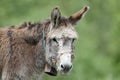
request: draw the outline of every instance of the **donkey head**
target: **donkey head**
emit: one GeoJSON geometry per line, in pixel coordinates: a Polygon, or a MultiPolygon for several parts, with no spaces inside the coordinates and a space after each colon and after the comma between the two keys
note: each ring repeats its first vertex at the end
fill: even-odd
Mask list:
{"type": "MultiPolygon", "coordinates": [[[[66,74],[70,72],[73,66],[72,64],[74,57],[74,41],[76,40],[77,36],[77,34],[73,26],[81,19],[89,8],[90,7],[84,7],[83,9],[76,13],[72,15],[68,18],[64,17],[62,17],[60,11],[58,7],[56,7],[52,10],[51,15],[51,20],[49,26],[48,33],[46,37],[46,59],[49,65],[56,70],[62,73],[62,74],[66,74]]],[[[48,64],[47,67],[48,69],[48,64]]]]}

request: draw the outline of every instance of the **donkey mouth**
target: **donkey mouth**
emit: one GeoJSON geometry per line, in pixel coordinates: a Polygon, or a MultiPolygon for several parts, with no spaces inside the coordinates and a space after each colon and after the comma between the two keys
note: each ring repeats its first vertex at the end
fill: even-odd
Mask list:
{"type": "Polygon", "coordinates": [[[62,70],[59,72],[63,75],[68,75],[71,70],[62,70]]]}

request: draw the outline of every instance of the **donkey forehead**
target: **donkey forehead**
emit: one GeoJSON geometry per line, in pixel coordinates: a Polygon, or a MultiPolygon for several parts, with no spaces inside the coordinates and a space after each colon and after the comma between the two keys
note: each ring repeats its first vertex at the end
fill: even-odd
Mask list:
{"type": "Polygon", "coordinates": [[[78,38],[77,34],[74,28],[75,27],[70,26],[68,27],[61,26],[60,28],[54,29],[51,30],[48,35],[48,38],[61,38],[65,37],[72,38],[76,38],[74,39],[78,38]]]}

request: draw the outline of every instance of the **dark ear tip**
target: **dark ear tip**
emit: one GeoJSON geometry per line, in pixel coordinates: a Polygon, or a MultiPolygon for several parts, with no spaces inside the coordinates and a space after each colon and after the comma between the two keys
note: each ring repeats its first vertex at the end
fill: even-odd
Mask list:
{"type": "Polygon", "coordinates": [[[55,6],[57,7],[53,8],[53,10],[59,10],[59,6],[55,6]]]}
{"type": "Polygon", "coordinates": [[[83,9],[86,11],[90,9],[90,8],[91,7],[87,6],[83,9]]]}
{"type": "Polygon", "coordinates": [[[60,13],[60,10],[58,6],[57,5],[54,9],[53,7],[52,13],[56,13],[54,14],[60,13]]]}

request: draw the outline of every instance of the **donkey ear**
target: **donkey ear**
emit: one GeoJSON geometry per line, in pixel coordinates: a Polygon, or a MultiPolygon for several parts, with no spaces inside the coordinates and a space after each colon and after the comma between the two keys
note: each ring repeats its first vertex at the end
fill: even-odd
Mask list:
{"type": "Polygon", "coordinates": [[[60,11],[58,7],[56,7],[52,10],[51,15],[51,20],[53,24],[53,27],[58,27],[58,25],[60,21],[61,15],[60,11]]]}
{"type": "Polygon", "coordinates": [[[74,23],[75,25],[77,21],[78,22],[84,15],[89,9],[89,6],[87,6],[85,7],[78,12],[77,12],[69,17],[70,22],[74,25],[74,23]]]}

